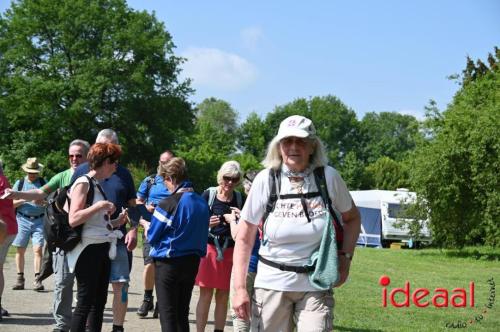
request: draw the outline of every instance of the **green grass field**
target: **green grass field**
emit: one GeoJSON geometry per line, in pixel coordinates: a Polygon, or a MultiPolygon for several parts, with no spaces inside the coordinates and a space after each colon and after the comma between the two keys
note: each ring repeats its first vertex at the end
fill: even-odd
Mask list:
{"type": "MultiPolygon", "coordinates": [[[[336,307],[334,324],[336,331],[475,331],[500,331],[500,310],[496,300],[491,309],[484,307],[491,301],[490,296],[495,291],[487,281],[492,278],[496,284],[500,279],[500,249],[478,248],[467,248],[461,251],[431,249],[417,250],[401,250],[358,248],[353,261],[349,281],[335,292],[336,307]],[[390,276],[391,282],[387,287],[388,295],[393,288],[403,287],[406,281],[410,281],[410,292],[417,288],[427,288],[431,292],[424,300],[430,301],[436,287],[448,289],[450,298],[454,288],[465,288],[468,293],[471,280],[475,285],[475,307],[455,308],[450,304],[448,308],[436,308],[431,304],[424,308],[419,308],[410,301],[410,307],[396,308],[391,305],[389,299],[387,307],[382,306],[382,287],[379,283],[379,278],[383,275],[390,276]],[[462,326],[458,328],[446,327],[447,323],[462,326]]],[[[403,302],[404,296],[400,294],[396,298],[396,302],[403,302]]]]}

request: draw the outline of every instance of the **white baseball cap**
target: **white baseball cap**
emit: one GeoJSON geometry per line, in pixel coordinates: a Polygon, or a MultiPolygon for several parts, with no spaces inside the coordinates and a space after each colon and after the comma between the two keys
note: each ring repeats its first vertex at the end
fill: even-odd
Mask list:
{"type": "Polygon", "coordinates": [[[315,128],[311,120],[305,117],[298,115],[294,115],[287,118],[281,122],[278,133],[275,139],[280,140],[287,137],[296,137],[305,138],[311,136],[315,136],[316,132],[315,128]]]}

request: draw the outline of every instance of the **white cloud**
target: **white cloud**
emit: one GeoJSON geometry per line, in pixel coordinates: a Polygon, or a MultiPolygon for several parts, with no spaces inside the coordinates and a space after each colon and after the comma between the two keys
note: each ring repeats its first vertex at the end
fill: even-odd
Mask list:
{"type": "Polygon", "coordinates": [[[183,64],[183,76],[193,78],[193,86],[202,86],[222,90],[231,90],[229,91],[239,90],[249,85],[255,81],[258,75],[257,67],[241,56],[213,48],[197,48],[191,47],[181,54],[188,60],[183,64]]]}
{"type": "Polygon", "coordinates": [[[254,27],[256,26],[252,27],[248,27],[242,30],[240,33],[241,40],[244,47],[248,49],[253,51],[256,50],[259,42],[262,39],[263,35],[262,29],[259,27],[254,27]]]}

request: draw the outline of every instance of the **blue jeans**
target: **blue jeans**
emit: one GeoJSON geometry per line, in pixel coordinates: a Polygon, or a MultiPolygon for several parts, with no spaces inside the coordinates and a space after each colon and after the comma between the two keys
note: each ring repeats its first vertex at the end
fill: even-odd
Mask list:
{"type": "Polygon", "coordinates": [[[74,279],[74,272],[70,274],[66,256],[62,250],[58,249],[53,253],[53,266],[55,285],[54,292],[53,315],[55,322],[55,328],[60,329],[65,331],[69,331],[72,317],[72,303],[74,279]]]}

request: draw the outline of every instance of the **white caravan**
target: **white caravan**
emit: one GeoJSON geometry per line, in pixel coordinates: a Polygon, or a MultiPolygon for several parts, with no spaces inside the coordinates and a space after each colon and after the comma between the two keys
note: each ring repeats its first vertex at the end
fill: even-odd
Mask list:
{"type": "MultiPolygon", "coordinates": [[[[390,242],[399,241],[408,241],[412,240],[407,227],[400,228],[395,226],[400,208],[402,203],[407,204],[414,202],[416,198],[416,194],[405,189],[399,189],[395,191],[383,190],[372,190],[350,191],[353,200],[360,211],[362,222],[362,230],[358,242],[359,245],[372,246],[388,246],[390,242]]],[[[431,235],[429,229],[424,225],[421,234],[420,242],[431,242],[431,235]]]]}

